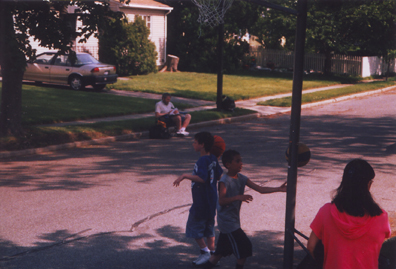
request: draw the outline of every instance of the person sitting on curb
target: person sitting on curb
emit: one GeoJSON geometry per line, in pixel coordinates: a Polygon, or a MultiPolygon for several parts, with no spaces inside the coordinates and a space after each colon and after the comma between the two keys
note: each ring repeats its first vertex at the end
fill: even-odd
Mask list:
{"type": "Polygon", "coordinates": [[[156,103],[155,108],[155,117],[159,120],[163,121],[168,124],[172,121],[176,126],[177,130],[177,134],[185,136],[189,135],[186,129],[191,120],[191,114],[181,114],[178,109],[174,107],[174,105],[170,101],[172,96],[168,93],[164,93],[162,96],[162,100],[156,103]]]}

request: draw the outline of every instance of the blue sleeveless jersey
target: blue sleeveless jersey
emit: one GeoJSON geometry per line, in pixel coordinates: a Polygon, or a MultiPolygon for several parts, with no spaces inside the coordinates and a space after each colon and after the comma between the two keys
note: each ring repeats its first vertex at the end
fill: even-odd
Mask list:
{"type": "Polygon", "coordinates": [[[209,219],[214,217],[216,213],[216,208],[218,196],[217,193],[217,183],[221,176],[223,171],[218,162],[217,158],[213,154],[200,157],[196,164],[194,168],[193,175],[197,175],[205,181],[205,183],[192,182],[192,193],[193,203],[190,209],[190,213],[197,219],[209,219]]]}

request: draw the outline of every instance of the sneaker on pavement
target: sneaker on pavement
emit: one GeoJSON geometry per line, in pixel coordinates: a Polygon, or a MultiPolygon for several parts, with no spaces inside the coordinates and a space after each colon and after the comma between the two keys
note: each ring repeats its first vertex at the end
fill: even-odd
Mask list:
{"type": "Polygon", "coordinates": [[[179,131],[178,130],[176,134],[179,135],[188,136],[189,134],[189,132],[184,131],[180,130],[179,131]]]}
{"type": "Polygon", "coordinates": [[[201,254],[199,256],[196,260],[192,262],[194,266],[195,265],[202,265],[206,263],[208,261],[211,256],[210,252],[206,252],[201,250],[201,254]]]}

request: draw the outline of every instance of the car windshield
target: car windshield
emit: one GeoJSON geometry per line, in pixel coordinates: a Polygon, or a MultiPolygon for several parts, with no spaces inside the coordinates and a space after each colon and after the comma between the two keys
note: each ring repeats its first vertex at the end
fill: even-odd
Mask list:
{"type": "Polygon", "coordinates": [[[35,61],[34,62],[34,63],[41,64],[49,64],[51,60],[54,56],[54,54],[52,53],[43,53],[45,54],[38,55],[35,61]]]}
{"type": "Polygon", "coordinates": [[[95,58],[88,54],[77,54],[77,60],[75,64],[76,65],[82,65],[91,64],[95,64],[99,63],[99,61],[95,59],[95,58]]]}

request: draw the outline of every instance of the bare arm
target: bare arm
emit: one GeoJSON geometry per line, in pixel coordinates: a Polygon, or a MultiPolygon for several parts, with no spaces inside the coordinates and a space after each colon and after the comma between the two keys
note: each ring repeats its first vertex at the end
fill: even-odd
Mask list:
{"type": "Polygon", "coordinates": [[[203,179],[196,175],[188,174],[183,174],[177,178],[173,183],[173,185],[177,187],[178,186],[180,185],[181,181],[185,180],[183,179],[188,179],[195,182],[201,183],[205,183],[205,181],[203,179]]]}
{"type": "Polygon", "coordinates": [[[286,184],[287,186],[287,182],[283,183],[281,186],[277,187],[268,187],[260,186],[248,179],[246,185],[252,189],[262,194],[266,193],[281,192],[286,192],[287,189],[286,184]]]}
{"type": "Polygon", "coordinates": [[[165,115],[169,115],[171,111],[163,113],[155,112],[155,117],[158,118],[165,115]]]}
{"type": "Polygon", "coordinates": [[[315,258],[314,255],[314,251],[315,247],[319,240],[319,238],[315,235],[316,234],[312,231],[308,240],[307,247],[307,248],[313,257],[315,258]]]}
{"type": "Polygon", "coordinates": [[[165,115],[170,115],[173,111],[173,114],[171,115],[178,114],[179,114],[179,112],[177,108],[173,108],[172,106],[172,110],[171,108],[168,112],[161,113],[157,111],[157,107],[156,106],[155,113],[155,117],[158,118],[165,115]]]}
{"type": "Polygon", "coordinates": [[[235,201],[240,201],[249,203],[249,202],[253,200],[252,196],[250,195],[238,195],[231,197],[226,197],[226,187],[224,183],[223,182],[219,182],[219,204],[222,206],[226,206],[224,205],[230,204],[235,201]]]}

